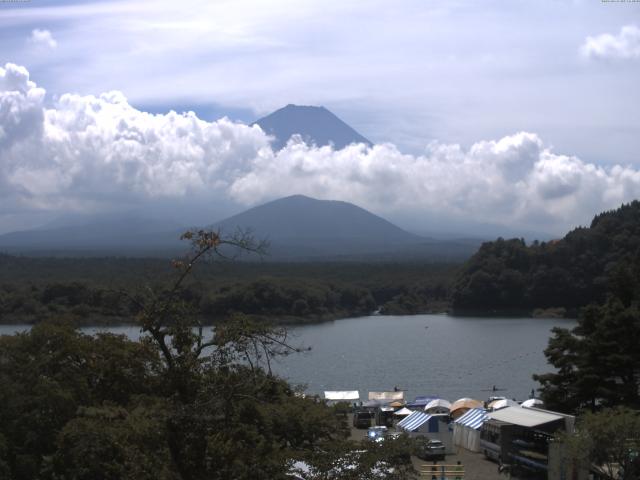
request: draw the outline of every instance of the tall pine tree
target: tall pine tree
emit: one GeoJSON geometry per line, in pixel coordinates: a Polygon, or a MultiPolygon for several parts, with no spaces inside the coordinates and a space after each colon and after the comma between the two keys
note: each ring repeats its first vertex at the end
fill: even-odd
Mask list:
{"type": "Polygon", "coordinates": [[[602,408],[622,405],[640,409],[640,256],[636,255],[632,261],[621,262],[611,275],[610,294],[604,305],[592,305],[583,310],[576,327],[572,330],[556,328],[545,353],[550,364],[556,367],[556,372],[533,376],[541,384],[541,395],[549,407],[563,411],[574,412],[585,408],[594,411],[602,408]]]}

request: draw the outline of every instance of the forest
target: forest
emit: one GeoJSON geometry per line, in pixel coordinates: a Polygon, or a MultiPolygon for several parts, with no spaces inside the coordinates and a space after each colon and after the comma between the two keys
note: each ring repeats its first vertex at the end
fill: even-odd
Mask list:
{"type": "Polygon", "coordinates": [[[135,300],[139,310],[135,318],[144,336],[136,342],[107,332],[88,336],[64,320],[48,319],[34,326],[30,331],[10,336],[0,336],[0,479],[27,480],[39,479],[116,480],[287,479],[303,462],[307,479],[412,479],[409,438],[390,439],[382,445],[368,442],[366,446],[349,440],[345,416],[272,374],[269,363],[278,356],[298,353],[302,349],[291,343],[284,328],[270,327],[239,315],[216,328],[212,338],[206,341],[203,328],[193,329],[199,322],[190,300],[184,297],[182,288],[198,259],[220,242],[217,234],[199,236],[194,253],[188,261],[175,264],[174,278],[159,295],[151,291],[135,300]]]}
{"type": "MultiPolygon", "coordinates": [[[[592,302],[604,303],[609,284],[619,278],[622,268],[640,254],[640,202],[635,201],[617,209],[596,215],[590,226],[575,229],[559,240],[527,243],[522,239],[499,239],[484,244],[467,263],[407,262],[264,262],[256,255],[249,261],[231,261],[223,259],[206,263],[185,283],[182,294],[196,305],[202,322],[215,323],[235,313],[287,323],[314,322],[374,313],[398,315],[449,311],[456,315],[500,314],[577,316],[581,308],[592,302]]],[[[165,259],[112,257],[96,258],[25,257],[0,254],[0,323],[30,323],[53,316],[65,315],[78,325],[129,323],[138,312],[136,299],[146,291],[160,291],[173,271],[165,259]]]]}
{"type": "MultiPolygon", "coordinates": [[[[250,261],[231,261],[223,259],[205,263],[184,286],[182,294],[196,305],[202,322],[215,323],[235,313],[287,323],[314,322],[374,313],[398,315],[449,311],[454,314],[515,314],[520,315],[551,314],[574,317],[589,303],[605,301],[609,283],[619,280],[621,270],[640,253],[640,202],[635,201],[617,209],[596,215],[590,226],[575,229],[559,240],[527,244],[523,239],[500,239],[485,243],[467,263],[407,262],[263,262],[256,256],[250,261]]],[[[93,258],[25,257],[0,254],[0,323],[31,323],[50,317],[66,316],[79,325],[129,323],[138,312],[136,298],[147,290],[160,291],[173,271],[165,259],[113,257],[93,258]]]]}
{"type": "Polygon", "coordinates": [[[534,379],[540,383],[540,392],[548,408],[575,414],[585,410],[593,411],[621,406],[640,410],[640,311],[640,256],[618,268],[607,289],[604,302],[594,302],[583,308],[577,320],[577,325],[571,329],[555,327],[544,353],[550,365],[554,367],[553,372],[534,374],[534,379]]]}
{"type": "MultiPolygon", "coordinates": [[[[184,285],[182,295],[194,302],[204,323],[214,323],[236,312],[280,322],[312,322],[369,314],[379,309],[382,314],[408,314],[446,311],[450,284],[459,265],[446,263],[414,263],[398,262],[360,263],[354,262],[332,263],[285,263],[263,262],[256,256],[254,261],[232,261],[221,259],[204,263],[184,285]]],[[[76,325],[129,323],[138,312],[137,298],[149,290],[160,292],[173,273],[171,266],[165,259],[117,258],[43,258],[0,255],[0,323],[31,323],[50,317],[68,316],[76,325]]]]}
{"type": "Polygon", "coordinates": [[[368,478],[384,464],[383,478],[413,478],[408,456],[413,447],[406,437],[364,448],[348,441],[343,416],[271,374],[269,363],[275,356],[299,353],[300,348],[288,342],[286,330],[257,320],[315,321],[339,316],[367,314],[381,306],[381,313],[406,313],[446,307],[450,297],[456,306],[470,271],[476,282],[484,275],[493,280],[487,284],[473,283],[473,287],[490,294],[479,307],[487,310],[517,308],[516,298],[531,298],[528,307],[558,307],[581,310],[575,329],[555,328],[545,353],[554,370],[534,375],[547,408],[578,415],[582,433],[566,440],[586,458],[596,459],[604,453],[592,440],[613,445],[606,453],[611,459],[621,451],[629,472],[638,472],[640,465],[628,455],[628,444],[609,440],[637,438],[640,402],[640,256],[636,245],[639,204],[633,203],[595,217],[590,228],[577,229],[558,242],[526,244],[521,240],[499,240],[486,244],[467,265],[435,264],[280,264],[255,262],[201,261],[196,270],[188,257],[168,265],[165,260],[110,258],[54,258],[0,257],[0,303],[3,321],[29,321],[37,324],[28,332],[0,338],[0,479],[115,479],[286,478],[297,461],[309,466],[313,478],[368,478]],[[95,323],[139,323],[144,334],[141,342],[108,333],[85,335],[76,328],[81,324],[95,323]],[[550,263],[556,257],[564,272],[560,283],[545,285],[535,281],[550,263]],[[224,318],[229,320],[217,326],[210,342],[202,334],[204,325],[224,318]],[[332,465],[347,460],[354,470],[336,473],[332,465]]]}
{"type": "Polygon", "coordinates": [[[521,239],[500,239],[483,244],[477,253],[465,264],[452,284],[450,295],[452,311],[457,314],[484,312],[489,314],[504,313],[531,314],[537,309],[557,309],[565,315],[575,317],[580,309],[592,302],[602,303],[606,298],[608,286],[617,278],[624,267],[640,254],[640,202],[634,201],[617,209],[596,215],[589,227],[575,228],[562,239],[546,242],[534,242],[528,245],[521,239]]]}

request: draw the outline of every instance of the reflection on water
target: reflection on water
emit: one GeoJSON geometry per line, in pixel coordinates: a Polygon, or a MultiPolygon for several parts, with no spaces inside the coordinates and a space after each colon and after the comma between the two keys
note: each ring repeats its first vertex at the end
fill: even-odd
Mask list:
{"type": "MultiPolygon", "coordinates": [[[[516,318],[462,318],[443,315],[418,315],[414,316],[385,316],[363,317],[290,328],[294,343],[313,348],[310,352],[291,356],[279,360],[273,369],[293,383],[306,384],[310,393],[320,393],[324,390],[360,390],[361,397],[365,398],[368,391],[387,390],[397,386],[406,390],[406,398],[411,399],[418,395],[433,395],[453,400],[465,396],[481,399],[497,394],[520,400],[527,398],[532,388],[538,386],[531,378],[532,374],[550,371],[543,353],[553,325],[570,328],[576,324],[571,320],[516,318]],[[496,393],[491,392],[493,385],[502,390],[496,393]]],[[[134,339],[139,337],[139,328],[134,326],[121,326],[107,329],[134,339]]],[[[9,334],[27,329],[24,325],[0,325],[0,333],[9,334]]],[[[84,328],[88,334],[106,329],[100,328],[84,328]]]]}

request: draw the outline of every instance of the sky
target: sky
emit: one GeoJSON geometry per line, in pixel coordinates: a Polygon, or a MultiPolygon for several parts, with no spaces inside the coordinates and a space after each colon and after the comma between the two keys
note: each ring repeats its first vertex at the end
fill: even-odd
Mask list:
{"type": "Polygon", "coordinates": [[[471,229],[486,224],[558,235],[573,227],[588,224],[594,214],[640,197],[640,3],[587,0],[492,1],[270,0],[57,2],[33,0],[22,2],[0,2],[0,233],[45,224],[62,215],[134,210],[190,222],[213,221],[259,203],[295,193],[354,202],[414,231],[471,229]],[[289,103],[325,106],[376,144],[371,148],[355,145],[339,151],[294,143],[275,153],[263,131],[249,123],[289,103]]]}

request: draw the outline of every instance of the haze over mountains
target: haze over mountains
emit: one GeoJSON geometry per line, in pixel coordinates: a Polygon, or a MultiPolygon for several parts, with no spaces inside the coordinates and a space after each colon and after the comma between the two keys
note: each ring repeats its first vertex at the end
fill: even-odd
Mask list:
{"type": "MultiPolygon", "coordinates": [[[[268,258],[274,260],[376,260],[419,258],[426,259],[461,259],[470,256],[478,246],[479,242],[438,241],[409,233],[384,219],[350,203],[338,201],[317,200],[300,195],[294,195],[255,207],[209,226],[229,236],[239,229],[250,230],[257,239],[266,239],[269,243],[268,258]]],[[[159,222],[132,217],[101,217],[90,223],[10,233],[0,236],[0,250],[12,253],[50,255],[114,255],[154,256],[174,255],[184,250],[187,245],[178,241],[180,234],[188,228],[172,228],[159,222]]]]}
{"type": "Polygon", "coordinates": [[[153,255],[158,254],[163,255],[179,247],[178,241],[180,226],[172,221],[165,221],[128,214],[111,214],[65,218],[40,228],[0,235],[0,251],[11,253],[49,255],[153,255]]]}
{"type": "MultiPolygon", "coordinates": [[[[421,228],[416,227],[415,219],[404,220],[405,225],[414,225],[412,229],[420,235],[402,229],[390,222],[350,203],[339,201],[322,201],[300,195],[293,195],[255,207],[212,224],[210,219],[199,222],[200,226],[208,225],[230,234],[238,228],[252,228],[256,237],[269,239],[271,246],[269,251],[271,259],[304,260],[331,259],[403,259],[412,258],[445,259],[459,259],[469,257],[477,248],[483,239],[492,239],[499,235],[508,236],[522,236],[504,229],[493,235],[491,225],[476,225],[479,235],[470,235],[463,224],[459,230],[442,230],[440,221],[429,222],[430,228],[424,228],[424,219],[421,228]]],[[[180,234],[193,225],[183,225],[170,218],[149,218],[142,214],[112,212],[107,214],[76,216],[58,221],[36,229],[9,233],[0,236],[0,252],[47,255],[115,255],[160,256],[173,255],[185,249],[185,244],[178,241],[180,234]]],[[[353,143],[362,143],[371,147],[372,143],[324,107],[288,105],[254,122],[273,137],[273,148],[283,148],[293,135],[299,135],[306,143],[341,148],[353,143]]]]}
{"type": "Polygon", "coordinates": [[[272,239],[318,242],[323,243],[330,239],[381,244],[408,244],[420,241],[420,237],[403,230],[384,219],[350,203],[341,201],[318,200],[302,195],[294,195],[260,205],[217,223],[213,226],[227,232],[243,226],[249,226],[261,235],[265,235],[272,239]]]}

